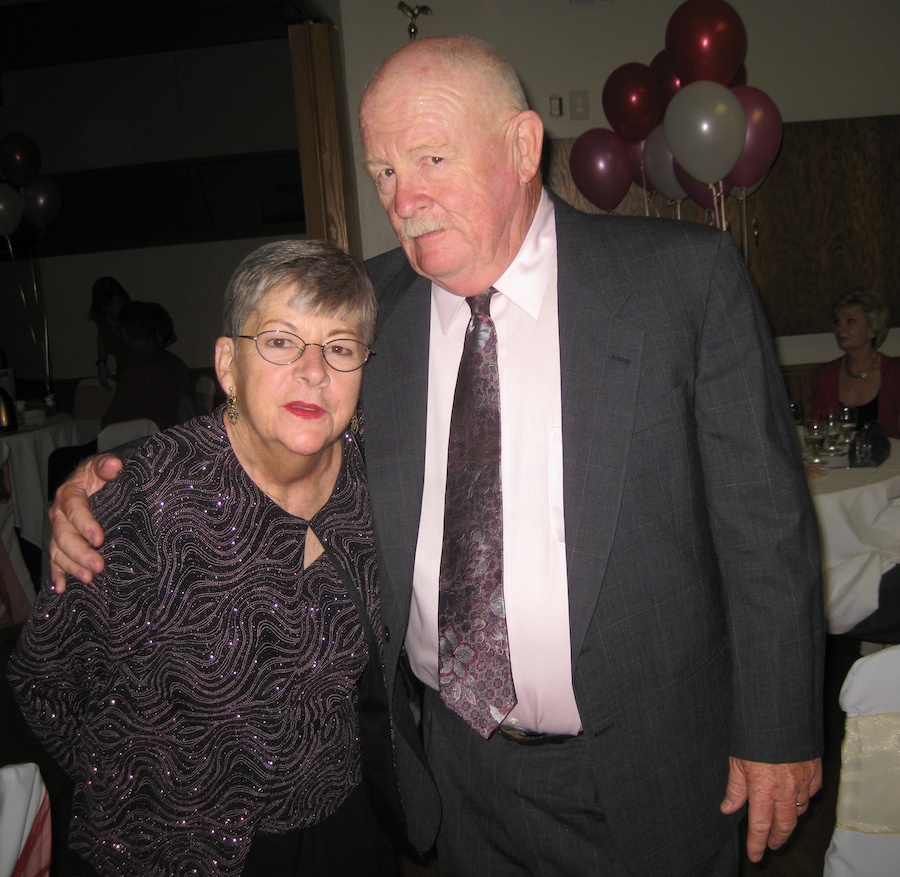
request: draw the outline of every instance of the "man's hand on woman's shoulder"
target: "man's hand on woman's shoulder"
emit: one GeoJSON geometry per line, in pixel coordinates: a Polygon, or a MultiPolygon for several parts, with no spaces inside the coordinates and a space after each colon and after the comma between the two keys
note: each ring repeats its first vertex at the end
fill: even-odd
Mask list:
{"type": "Polygon", "coordinates": [[[88,498],[121,471],[123,462],[112,454],[100,454],[81,465],[58,490],[49,512],[53,530],[49,548],[51,567],[51,579],[56,593],[65,592],[67,573],[86,584],[92,581],[94,575],[102,571],[104,566],[103,558],[94,548],[103,545],[104,533],[89,509],[88,498]]]}

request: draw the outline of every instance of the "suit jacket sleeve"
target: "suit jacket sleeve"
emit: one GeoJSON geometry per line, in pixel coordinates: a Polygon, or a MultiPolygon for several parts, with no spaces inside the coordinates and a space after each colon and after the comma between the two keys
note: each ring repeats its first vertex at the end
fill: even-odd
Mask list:
{"type": "Polygon", "coordinates": [[[820,714],[823,635],[823,593],[815,518],[798,451],[783,379],[759,300],[734,247],[723,239],[714,264],[699,343],[696,388],[696,419],[710,519],[721,571],[732,662],[733,710],[731,752],[738,757],[774,762],[806,760],[821,753],[822,741],[820,714]]]}

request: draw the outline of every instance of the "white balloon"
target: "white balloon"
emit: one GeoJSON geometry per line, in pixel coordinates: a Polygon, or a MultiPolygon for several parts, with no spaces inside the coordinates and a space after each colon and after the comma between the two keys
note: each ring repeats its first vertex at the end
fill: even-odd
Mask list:
{"type": "Polygon", "coordinates": [[[712,81],[698,81],[682,87],[673,97],[667,108],[663,125],[667,143],[679,165],[691,176],[705,183],[715,183],[725,178],[738,161],[744,146],[746,135],[746,117],[739,99],[726,87],[712,81]]]}
{"type": "Polygon", "coordinates": [[[675,177],[673,155],[666,141],[663,125],[661,122],[648,136],[644,144],[643,155],[644,171],[648,184],[658,191],[669,200],[679,201],[688,196],[675,177]]]}

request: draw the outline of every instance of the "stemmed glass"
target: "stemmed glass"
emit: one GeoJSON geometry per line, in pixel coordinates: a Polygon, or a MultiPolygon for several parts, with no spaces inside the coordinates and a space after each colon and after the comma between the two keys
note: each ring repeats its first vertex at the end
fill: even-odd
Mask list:
{"type": "Polygon", "coordinates": [[[855,406],[840,405],[837,414],[843,443],[845,448],[841,453],[843,454],[847,453],[854,433],[856,431],[858,412],[855,406]]]}
{"type": "Polygon", "coordinates": [[[842,442],[842,430],[841,423],[836,412],[830,410],[824,418],[825,440],[825,451],[828,456],[836,456],[842,453],[839,447],[842,442]]]}
{"type": "Polygon", "coordinates": [[[807,447],[813,457],[807,461],[814,464],[823,462],[820,456],[824,446],[826,438],[826,429],[823,423],[819,421],[811,421],[804,424],[804,435],[807,447]]]}

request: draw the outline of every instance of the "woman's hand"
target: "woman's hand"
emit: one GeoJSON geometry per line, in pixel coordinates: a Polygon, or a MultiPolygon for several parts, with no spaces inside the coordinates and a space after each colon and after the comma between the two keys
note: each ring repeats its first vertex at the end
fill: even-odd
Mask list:
{"type": "Polygon", "coordinates": [[[101,572],[104,566],[103,557],[94,549],[103,544],[104,534],[89,508],[88,497],[117,475],[122,470],[123,462],[111,454],[100,454],[80,466],[58,490],[49,512],[50,519],[53,529],[49,550],[51,563],[51,579],[55,591],[60,594],[66,590],[66,574],[71,574],[87,585],[95,574],[101,572]]]}

